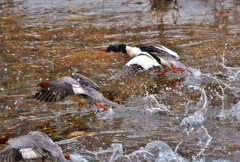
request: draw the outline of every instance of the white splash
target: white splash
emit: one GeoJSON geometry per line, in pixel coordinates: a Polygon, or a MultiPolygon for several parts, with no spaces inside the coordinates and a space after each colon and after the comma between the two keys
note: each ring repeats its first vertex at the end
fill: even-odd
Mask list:
{"type": "Polygon", "coordinates": [[[78,154],[70,154],[70,158],[72,162],[88,162],[88,160],[87,160],[80,155],[78,154]]]}
{"type": "Polygon", "coordinates": [[[224,117],[224,119],[228,118],[232,120],[236,120],[236,122],[240,122],[240,100],[237,104],[233,105],[231,109],[229,110],[225,110],[223,111],[224,117]]]}
{"type": "Polygon", "coordinates": [[[207,103],[208,101],[207,96],[205,91],[202,87],[196,86],[189,86],[191,89],[191,87],[195,89],[196,90],[200,90],[202,93],[201,98],[200,96],[199,103],[198,102],[197,106],[201,104],[202,104],[202,107],[198,108],[198,109],[194,114],[187,116],[189,117],[184,118],[180,124],[180,125],[185,126],[183,125],[187,126],[191,126],[195,124],[200,124],[204,122],[205,120],[205,115],[207,107],[207,103]]]}
{"type": "Polygon", "coordinates": [[[228,70],[227,71],[228,79],[231,81],[240,81],[240,67],[229,67],[225,65],[225,59],[223,54],[222,57],[222,63],[219,64],[222,65],[224,69],[228,70]]]}
{"type": "Polygon", "coordinates": [[[143,98],[145,105],[145,106],[147,109],[145,110],[149,111],[149,112],[154,114],[160,112],[170,112],[170,107],[163,104],[158,101],[155,94],[149,94],[143,98]]]}
{"type": "Polygon", "coordinates": [[[168,144],[162,141],[155,141],[148,143],[145,147],[133,152],[133,153],[126,155],[125,155],[128,159],[130,161],[161,161],[165,162],[170,161],[187,162],[187,160],[182,157],[175,152],[170,148],[168,144]]]}

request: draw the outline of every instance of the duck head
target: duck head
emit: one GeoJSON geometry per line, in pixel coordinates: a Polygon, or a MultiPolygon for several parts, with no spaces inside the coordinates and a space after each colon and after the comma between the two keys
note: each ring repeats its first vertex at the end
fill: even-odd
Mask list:
{"type": "Polygon", "coordinates": [[[118,52],[127,53],[126,49],[126,45],[124,44],[118,44],[114,45],[110,45],[108,48],[104,49],[100,49],[103,51],[110,52],[118,52]]]}

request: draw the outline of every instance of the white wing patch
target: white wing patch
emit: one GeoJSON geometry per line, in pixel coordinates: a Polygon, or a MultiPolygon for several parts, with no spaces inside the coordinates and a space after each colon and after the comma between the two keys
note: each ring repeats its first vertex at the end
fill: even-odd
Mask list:
{"type": "Polygon", "coordinates": [[[177,59],[179,59],[180,58],[178,54],[175,52],[165,47],[160,45],[161,46],[154,46],[154,47],[166,52],[173,56],[177,59]]]}
{"type": "Polygon", "coordinates": [[[141,55],[139,55],[130,60],[126,65],[129,66],[133,64],[137,64],[144,68],[146,70],[147,70],[155,66],[161,66],[151,55],[146,52],[142,52],[141,55]]]}
{"type": "Polygon", "coordinates": [[[79,85],[72,85],[72,88],[75,94],[86,94],[83,90],[81,86],[79,85]]]}
{"type": "Polygon", "coordinates": [[[18,150],[21,152],[23,159],[30,159],[39,158],[39,157],[32,148],[25,148],[18,150]]]}

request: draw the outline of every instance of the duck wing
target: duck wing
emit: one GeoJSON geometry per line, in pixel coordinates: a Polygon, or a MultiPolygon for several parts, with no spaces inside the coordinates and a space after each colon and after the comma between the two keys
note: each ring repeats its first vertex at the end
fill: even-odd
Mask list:
{"type": "Polygon", "coordinates": [[[171,50],[164,46],[160,45],[156,46],[145,46],[139,47],[142,51],[154,54],[158,56],[159,57],[163,56],[168,57],[172,57],[176,59],[179,59],[180,58],[178,54],[175,52],[171,50]]]}
{"type": "Polygon", "coordinates": [[[8,146],[0,152],[0,161],[3,162],[17,162],[23,160],[23,158],[20,151],[18,150],[20,149],[13,148],[10,146],[8,146]]]}
{"type": "Polygon", "coordinates": [[[55,81],[44,88],[38,92],[32,97],[38,100],[46,102],[55,102],[61,100],[70,95],[79,95],[83,94],[84,95],[88,95],[88,93],[81,84],[74,79],[70,77],[64,77],[55,81]]]}
{"type": "Polygon", "coordinates": [[[47,157],[48,156],[48,152],[41,146],[38,144],[37,139],[30,137],[32,136],[27,135],[23,135],[16,138],[10,139],[8,142],[8,144],[10,145],[0,152],[0,161],[2,162],[6,161],[7,162],[16,162],[21,161],[25,159],[43,158],[43,159],[47,157]]]}
{"type": "Polygon", "coordinates": [[[171,67],[170,66],[171,64],[175,66],[176,67],[180,68],[187,69],[187,66],[182,63],[177,59],[173,57],[165,56],[160,56],[162,63],[162,65],[165,65],[169,67],[170,69],[171,67]]]}
{"type": "Polygon", "coordinates": [[[34,140],[36,141],[36,146],[39,146],[35,148],[39,148],[46,151],[47,154],[51,156],[56,158],[61,157],[63,158],[63,155],[61,147],[56,144],[56,143],[52,141],[52,139],[48,137],[45,133],[36,131],[33,131],[28,133],[29,137],[30,137],[34,140]]]}
{"type": "Polygon", "coordinates": [[[125,66],[118,72],[114,75],[109,78],[108,80],[112,80],[125,78],[129,76],[133,75],[137,73],[145,70],[143,67],[137,64],[130,64],[132,65],[127,65],[125,66]]]}
{"type": "Polygon", "coordinates": [[[132,75],[142,71],[145,71],[155,66],[161,66],[161,60],[154,55],[150,54],[146,52],[143,52],[141,53],[129,61],[121,70],[107,80],[112,80],[125,78],[132,75]]]}
{"type": "Polygon", "coordinates": [[[75,79],[77,81],[83,86],[86,87],[90,87],[99,91],[100,89],[100,87],[94,82],[90,79],[80,74],[76,73],[72,73],[71,77],[75,79]]]}

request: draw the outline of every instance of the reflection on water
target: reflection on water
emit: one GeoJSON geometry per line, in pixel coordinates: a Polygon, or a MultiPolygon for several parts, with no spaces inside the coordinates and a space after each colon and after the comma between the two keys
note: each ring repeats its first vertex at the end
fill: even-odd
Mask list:
{"type": "Polygon", "coordinates": [[[9,134],[13,137],[35,130],[43,131],[56,141],[61,140],[64,151],[79,154],[91,161],[175,161],[235,161],[239,160],[238,147],[239,135],[238,135],[240,87],[238,83],[240,79],[239,59],[240,25],[240,3],[236,0],[219,0],[151,1],[143,0],[129,1],[125,0],[59,1],[17,0],[5,0],[0,2],[0,102],[0,127],[1,133],[9,134]],[[120,103],[119,107],[110,112],[100,112],[91,105],[86,105],[81,109],[77,108],[76,103],[69,100],[55,103],[44,103],[33,100],[30,96],[39,90],[28,86],[43,80],[54,80],[64,76],[68,76],[73,72],[81,73],[96,82],[101,88],[101,92],[109,99],[120,103]],[[123,67],[131,58],[120,53],[106,53],[97,49],[116,43],[125,43],[133,46],[161,44],[177,52],[181,56],[180,61],[189,67],[189,72],[183,76],[169,72],[165,75],[155,76],[156,68],[129,78],[112,82],[107,79],[123,67]]]}

